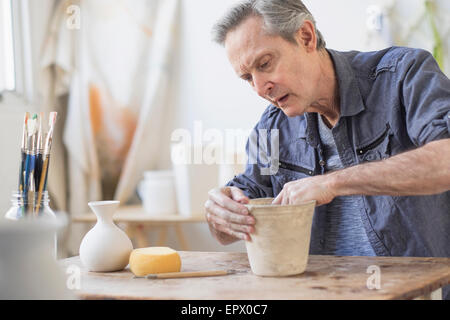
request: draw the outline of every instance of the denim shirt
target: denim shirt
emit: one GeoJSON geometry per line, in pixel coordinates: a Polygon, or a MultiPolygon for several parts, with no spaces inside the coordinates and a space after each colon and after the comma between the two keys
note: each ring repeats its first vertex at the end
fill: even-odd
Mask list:
{"type": "MultiPolygon", "coordinates": [[[[422,146],[432,141],[450,138],[450,81],[440,70],[435,60],[427,51],[401,47],[393,47],[375,52],[340,52],[328,49],[333,61],[339,86],[341,115],[332,131],[344,168],[372,161],[379,161],[422,146]]],[[[416,196],[358,196],[361,218],[370,243],[378,256],[421,256],[450,257],[450,190],[440,194],[416,196]]],[[[247,154],[253,147],[266,145],[264,157],[279,165],[275,174],[262,174],[261,169],[269,165],[261,160],[261,154],[254,163],[248,162],[244,173],[237,176],[227,184],[242,189],[250,198],[275,197],[287,182],[325,173],[323,152],[318,132],[317,116],[308,113],[295,117],[288,117],[277,107],[269,105],[253,132],[258,139],[250,138],[247,144],[247,154]],[[271,157],[270,140],[272,129],[278,129],[279,153],[271,157]],[[267,142],[261,143],[261,129],[267,130],[267,142]]],[[[311,235],[310,254],[321,254],[324,242],[324,210],[320,206],[315,209],[311,235]]]]}

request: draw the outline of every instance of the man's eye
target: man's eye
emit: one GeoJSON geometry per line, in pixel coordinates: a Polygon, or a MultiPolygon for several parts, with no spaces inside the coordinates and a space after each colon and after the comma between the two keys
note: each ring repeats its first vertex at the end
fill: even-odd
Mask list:
{"type": "Polygon", "coordinates": [[[269,65],[269,61],[266,62],[260,65],[260,68],[261,70],[266,69],[269,65]]]}

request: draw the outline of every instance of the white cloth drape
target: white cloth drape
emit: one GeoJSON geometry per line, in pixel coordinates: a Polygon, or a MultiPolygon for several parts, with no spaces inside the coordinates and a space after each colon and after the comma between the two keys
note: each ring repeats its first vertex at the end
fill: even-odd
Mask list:
{"type": "Polygon", "coordinates": [[[122,201],[126,201],[134,190],[141,177],[143,171],[156,165],[157,158],[155,157],[161,149],[161,145],[162,141],[160,135],[165,114],[167,95],[170,86],[169,79],[169,64],[171,57],[171,52],[174,45],[174,38],[173,34],[177,23],[178,0],[164,0],[164,6],[161,5],[154,28],[154,35],[151,52],[146,62],[151,69],[144,83],[144,94],[134,139],[125,162],[115,195],[115,199],[122,201]]]}
{"type": "Polygon", "coordinates": [[[67,167],[65,152],[65,148],[62,139],[64,127],[62,122],[66,113],[66,104],[60,100],[60,97],[68,94],[75,66],[74,61],[75,55],[73,51],[76,33],[68,32],[65,23],[66,13],[66,9],[69,5],[78,3],[75,1],[59,1],[56,6],[48,28],[47,35],[44,40],[42,53],[40,61],[39,84],[39,88],[42,98],[43,111],[47,112],[56,111],[59,113],[55,134],[52,145],[52,157],[49,170],[48,183],[52,205],[56,207],[60,210],[67,210],[67,167]]]}
{"type": "Polygon", "coordinates": [[[157,160],[162,139],[159,134],[161,125],[165,120],[164,103],[169,87],[171,55],[178,21],[178,0],[137,0],[114,1],[98,0],[92,1],[81,0],[77,1],[61,1],[55,11],[41,61],[42,79],[47,85],[42,89],[49,111],[55,109],[65,115],[62,144],[52,149],[52,161],[57,168],[50,168],[48,187],[57,204],[67,206],[71,215],[88,211],[87,202],[100,199],[108,195],[124,203],[132,196],[143,171],[152,168],[157,160]],[[68,16],[67,9],[70,5],[79,7],[80,23],[79,29],[68,28],[67,23],[68,16]],[[67,106],[58,98],[68,93],[67,106]],[[57,160],[64,159],[65,149],[67,153],[67,164],[57,160]]]}

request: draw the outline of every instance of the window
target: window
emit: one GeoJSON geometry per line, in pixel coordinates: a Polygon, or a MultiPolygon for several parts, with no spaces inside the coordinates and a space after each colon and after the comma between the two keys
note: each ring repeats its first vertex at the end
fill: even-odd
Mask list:
{"type": "Polygon", "coordinates": [[[5,91],[14,91],[16,88],[15,70],[14,53],[13,33],[12,22],[12,11],[11,0],[0,0],[0,94],[5,91]]]}
{"type": "Polygon", "coordinates": [[[14,96],[22,98],[26,102],[34,101],[34,85],[32,57],[31,37],[29,1],[5,0],[0,0],[0,95],[9,96],[4,92],[12,92],[14,96]]]}

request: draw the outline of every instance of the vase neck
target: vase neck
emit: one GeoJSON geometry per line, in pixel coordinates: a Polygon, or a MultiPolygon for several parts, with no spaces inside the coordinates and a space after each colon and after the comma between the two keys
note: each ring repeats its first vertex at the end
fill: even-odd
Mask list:
{"type": "Polygon", "coordinates": [[[113,223],[113,216],[120,202],[116,201],[99,201],[97,202],[90,202],[89,205],[92,210],[95,214],[97,218],[98,221],[106,223],[113,223]]]}
{"type": "Polygon", "coordinates": [[[112,216],[100,215],[96,214],[97,220],[99,222],[103,224],[113,224],[113,221],[112,216]]]}

